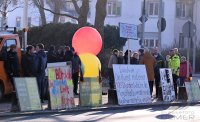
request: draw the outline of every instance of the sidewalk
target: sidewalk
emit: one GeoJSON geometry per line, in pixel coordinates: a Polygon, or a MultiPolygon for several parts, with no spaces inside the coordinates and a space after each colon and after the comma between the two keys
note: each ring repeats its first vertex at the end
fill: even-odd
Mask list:
{"type": "Polygon", "coordinates": [[[127,108],[146,108],[162,106],[179,106],[196,105],[200,105],[200,102],[195,102],[189,103],[185,101],[181,101],[169,102],[158,101],[154,100],[152,103],[148,104],[130,105],[122,105],[124,106],[116,105],[110,105],[108,104],[108,100],[107,95],[103,95],[102,100],[102,106],[98,107],[82,107],[78,106],[78,102],[79,100],[76,96],[75,101],[76,107],[71,109],[65,110],[47,110],[47,101],[42,105],[43,109],[42,111],[38,111],[24,112],[10,112],[11,104],[9,103],[0,103],[0,117],[11,116],[26,116],[34,114],[46,114],[63,113],[81,112],[94,111],[99,111],[107,109],[112,109],[112,110],[116,109],[127,108]]]}

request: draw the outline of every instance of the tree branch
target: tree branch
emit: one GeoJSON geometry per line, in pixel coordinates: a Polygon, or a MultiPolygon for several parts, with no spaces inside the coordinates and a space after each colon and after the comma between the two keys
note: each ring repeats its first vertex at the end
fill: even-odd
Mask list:
{"type": "Polygon", "coordinates": [[[7,13],[11,12],[17,9],[18,8],[24,8],[22,6],[18,6],[12,9],[7,11],[7,13]]]}
{"type": "Polygon", "coordinates": [[[50,9],[48,9],[44,7],[40,4],[39,0],[37,0],[39,7],[54,14],[60,15],[63,16],[69,17],[73,19],[78,20],[78,18],[73,16],[69,14],[63,13],[58,13],[50,9]]]}
{"type": "Polygon", "coordinates": [[[80,6],[79,8],[78,4],[76,0],[71,0],[77,13],[80,14],[80,6]]]}

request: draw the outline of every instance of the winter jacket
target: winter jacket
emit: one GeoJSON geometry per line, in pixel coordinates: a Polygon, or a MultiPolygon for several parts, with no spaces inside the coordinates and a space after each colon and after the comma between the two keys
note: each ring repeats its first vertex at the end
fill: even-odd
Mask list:
{"type": "Polygon", "coordinates": [[[108,68],[112,69],[114,67],[111,65],[115,64],[118,64],[118,60],[117,55],[113,54],[110,56],[110,58],[108,64],[108,68]]]}
{"type": "Polygon", "coordinates": [[[180,65],[180,71],[179,76],[182,77],[187,77],[187,64],[189,63],[189,75],[193,74],[192,73],[192,69],[191,65],[188,61],[184,61],[186,62],[182,62],[180,65]]]}
{"type": "Polygon", "coordinates": [[[146,52],[140,62],[140,64],[144,64],[146,67],[148,79],[148,81],[154,81],[154,69],[156,65],[156,59],[148,52],[146,52]]]}
{"type": "Polygon", "coordinates": [[[72,57],[72,71],[73,73],[77,73],[78,72],[79,74],[81,66],[81,62],[80,58],[77,54],[73,54],[75,55],[72,57]]]}
{"type": "Polygon", "coordinates": [[[65,54],[65,61],[72,61],[73,55],[72,51],[66,51],[65,54]]]}
{"type": "Polygon", "coordinates": [[[177,74],[175,75],[179,76],[180,62],[180,58],[178,54],[177,56],[175,53],[175,55],[171,57],[168,63],[169,68],[171,68],[172,72],[172,74],[177,74]]]}
{"type": "Polygon", "coordinates": [[[157,57],[155,57],[156,61],[156,65],[154,69],[155,75],[155,76],[159,76],[160,74],[160,70],[159,72],[160,68],[165,68],[165,61],[163,57],[162,58],[162,54],[161,56],[159,53],[157,57]]]}
{"type": "Polygon", "coordinates": [[[118,57],[118,64],[124,64],[124,57],[122,56],[120,57],[118,57]]]}
{"type": "Polygon", "coordinates": [[[136,57],[131,57],[130,62],[130,64],[139,64],[139,59],[134,58],[136,57]]]}
{"type": "Polygon", "coordinates": [[[48,50],[47,57],[47,61],[48,63],[52,63],[57,62],[57,56],[55,52],[51,50],[49,52],[48,50]]]}
{"type": "Polygon", "coordinates": [[[7,72],[9,76],[14,77],[19,76],[20,72],[20,69],[18,57],[16,52],[9,51],[7,54],[7,58],[5,62],[6,63],[5,68],[6,66],[6,72],[7,72]]]}
{"type": "Polygon", "coordinates": [[[37,55],[36,59],[37,57],[36,61],[37,60],[36,66],[37,64],[38,69],[37,73],[39,74],[37,75],[41,75],[45,74],[45,70],[47,65],[47,57],[45,52],[43,51],[45,50],[41,50],[35,55],[37,55]]]}
{"type": "Polygon", "coordinates": [[[23,72],[25,77],[36,77],[37,75],[38,68],[36,64],[37,64],[36,55],[34,54],[29,54],[27,53],[23,55],[22,58],[22,66],[23,72]]]}

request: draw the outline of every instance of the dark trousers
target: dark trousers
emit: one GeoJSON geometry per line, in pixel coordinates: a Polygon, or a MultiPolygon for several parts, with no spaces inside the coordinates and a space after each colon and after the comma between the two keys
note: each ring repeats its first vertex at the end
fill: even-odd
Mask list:
{"type": "Polygon", "coordinates": [[[76,95],[78,88],[78,84],[79,72],[75,72],[77,73],[73,73],[72,80],[73,78],[73,83],[74,87],[73,91],[76,95]]]}
{"type": "Polygon", "coordinates": [[[176,74],[172,74],[174,87],[175,95],[176,99],[177,97],[177,79],[179,78],[176,74]]]}
{"type": "Polygon", "coordinates": [[[37,81],[39,93],[41,101],[45,100],[44,99],[44,88],[43,90],[44,86],[45,74],[46,73],[42,74],[41,73],[38,77],[37,75],[37,81]]]}
{"type": "Polygon", "coordinates": [[[160,86],[160,75],[155,75],[155,79],[156,91],[156,98],[158,98],[159,94],[159,92],[161,92],[159,88],[160,86]]]}
{"type": "Polygon", "coordinates": [[[115,85],[114,80],[114,76],[113,69],[111,68],[108,69],[109,81],[110,89],[114,89],[114,83],[115,85]]]}
{"type": "Polygon", "coordinates": [[[153,89],[154,81],[149,81],[150,94],[152,96],[153,89]]]}

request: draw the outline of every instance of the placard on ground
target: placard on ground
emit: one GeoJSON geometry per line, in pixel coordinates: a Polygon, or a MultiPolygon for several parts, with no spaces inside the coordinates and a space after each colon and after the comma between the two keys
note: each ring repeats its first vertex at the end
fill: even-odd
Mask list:
{"type": "Polygon", "coordinates": [[[16,89],[17,94],[20,107],[20,110],[23,111],[27,111],[42,110],[41,102],[39,96],[37,83],[36,78],[14,78],[14,81],[16,89]]]}
{"type": "Polygon", "coordinates": [[[187,82],[185,82],[185,85],[188,98],[188,102],[199,102],[200,100],[200,86],[199,82],[200,80],[197,81],[187,82]]]}
{"type": "Polygon", "coordinates": [[[138,104],[147,103],[151,103],[151,98],[149,86],[147,76],[146,69],[144,65],[113,65],[115,82],[116,86],[118,101],[119,105],[138,104]]]}

